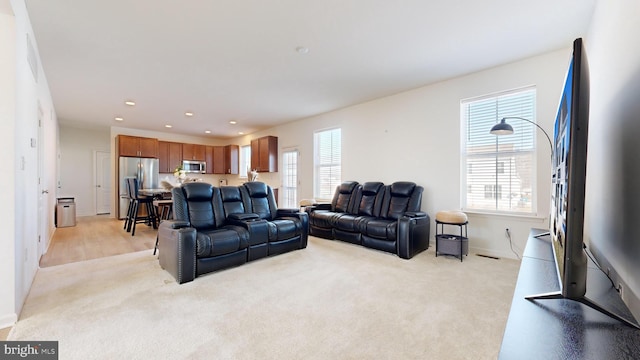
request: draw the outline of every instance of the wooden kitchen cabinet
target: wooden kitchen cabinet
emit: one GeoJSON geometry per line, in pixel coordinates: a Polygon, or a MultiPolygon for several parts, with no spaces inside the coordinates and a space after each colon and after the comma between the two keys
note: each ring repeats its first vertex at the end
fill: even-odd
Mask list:
{"type": "Polygon", "coordinates": [[[118,135],[117,139],[118,145],[118,156],[136,157],[153,158],[158,158],[158,140],[154,138],[150,138],[122,135],[118,135]]]}
{"type": "Polygon", "coordinates": [[[206,160],[206,174],[225,174],[224,151],[224,146],[206,146],[205,152],[206,160]]]}
{"type": "Polygon", "coordinates": [[[214,146],[213,149],[213,173],[216,174],[225,174],[226,172],[226,166],[224,158],[225,157],[224,146],[214,146]]]}
{"type": "Polygon", "coordinates": [[[206,146],[197,144],[182,144],[182,152],[183,160],[206,161],[206,146]]]}
{"type": "Polygon", "coordinates": [[[210,174],[238,174],[238,163],[239,147],[236,145],[231,145],[227,146],[206,146],[205,153],[206,153],[207,173],[210,174]]]}
{"type": "Polygon", "coordinates": [[[214,165],[213,158],[213,146],[205,146],[205,150],[206,174],[213,174],[213,163],[214,165]]]}
{"type": "Polygon", "coordinates": [[[183,157],[182,154],[182,143],[171,142],[163,141],[158,141],[158,148],[159,170],[160,173],[173,173],[176,167],[182,164],[183,157]]]}
{"type": "Polygon", "coordinates": [[[224,147],[224,169],[226,174],[239,174],[239,145],[228,145],[224,147]]]}
{"type": "Polygon", "coordinates": [[[259,172],[278,172],[278,138],[274,136],[265,136],[251,141],[251,168],[256,170],[259,172]]]}

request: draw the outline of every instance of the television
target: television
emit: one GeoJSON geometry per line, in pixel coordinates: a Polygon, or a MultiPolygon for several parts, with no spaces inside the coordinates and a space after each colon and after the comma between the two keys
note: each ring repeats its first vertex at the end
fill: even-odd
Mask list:
{"type": "Polygon", "coordinates": [[[587,59],[584,49],[582,39],[578,38],[573,43],[573,52],[566,75],[564,85],[557,112],[554,129],[552,164],[551,208],[550,217],[550,234],[560,287],[558,292],[527,296],[528,300],[545,299],[569,299],[577,301],[631,326],[638,327],[635,323],[609,311],[586,297],[588,260],[583,238],[586,181],[589,114],[589,72],[587,59]]]}

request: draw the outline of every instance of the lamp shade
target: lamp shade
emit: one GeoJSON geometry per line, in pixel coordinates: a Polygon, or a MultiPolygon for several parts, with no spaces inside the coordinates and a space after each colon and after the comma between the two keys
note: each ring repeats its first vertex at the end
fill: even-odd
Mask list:
{"type": "Polygon", "coordinates": [[[490,133],[496,135],[509,135],[514,133],[514,129],[513,128],[510,124],[506,123],[505,119],[503,118],[499,123],[495,125],[491,128],[490,133]]]}

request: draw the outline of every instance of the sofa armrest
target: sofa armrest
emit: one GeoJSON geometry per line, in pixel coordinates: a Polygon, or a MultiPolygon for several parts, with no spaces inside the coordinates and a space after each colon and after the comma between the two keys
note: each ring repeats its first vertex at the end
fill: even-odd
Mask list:
{"type": "Polygon", "coordinates": [[[399,258],[410,259],[416,254],[424,250],[428,249],[429,245],[430,227],[430,217],[425,213],[421,213],[425,216],[415,217],[404,216],[398,220],[397,235],[397,239],[398,245],[397,249],[399,258]]]}
{"type": "Polygon", "coordinates": [[[247,215],[255,215],[255,217],[247,217],[247,219],[237,219],[242,217],[229,216],[226,222],[228,225],[240,227],[245,229],[249,232],[249,236],[248,243],[251,246],[268,242],[268,224],[266,220],[260,219],[257,214],[252,214],[248,213],[247,215]]]}
{"type": "Polygon", "coordinates": [[[278,214],[286,215],[287,214],[296,214],[301,212],[300,209],[296,208],[278,208],[277,210],[278,214]]]}
{"type": "Polygon", "coordinates": [[[260,218],[258,214],[252,213],[234,213],[228,215],[227,220],[232,221],[243,221],[241,222],[252,220],[259,220],[260,218]]]}
{"type": "Polygon", "coordinates": [[[306,208],[310,210],[310,211],[323,210],[331,210],[331,203],[318,203],[320,204],[315,204],[306,208]]]}
{"type": "Polygon", "coordinates": [[[308,222],[308,214],[305,212],[303,212],[298,209],[277,209],[275,218],[291,217],[299,219],[308,222]]]}
{"type": "Polygon", "coordinates": [[[424,212],[405,212],[404,215],[405,217],[414,218],[420,218],[425,217],[428,215],[424,212]]]}
{"type": "Polygon", "coordinates": [[[190,227],[190,222],[182,220],[167,220],[163,222],[166,222],[165,226],[168,226],[172,228],[173,229],[178,229],[183,228],[190,227]]]}
{"type": "Polygon", "coordinates": [[[309,220],[309,216],[307,212],[302,212],[296,209],[278,209],[276,213],[276,219],[287,218],[298,220],[300,222],[301,230],[301,249],[306,247],[308,242],[309,220]]]}
{"type": "Polygon", "coordinates": [[[160,266],[172,275],[179,284],[191,281],[196,277],[196,229],[188,226],[188,222],[184,221],[166,220],[161,223],[158,230],[158,239],[159,261],[160,266]]]}

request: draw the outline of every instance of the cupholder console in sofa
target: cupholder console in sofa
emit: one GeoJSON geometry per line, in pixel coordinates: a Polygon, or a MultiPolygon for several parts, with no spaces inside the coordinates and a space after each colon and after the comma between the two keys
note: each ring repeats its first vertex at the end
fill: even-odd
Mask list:
{"type": "Polygon", "coordinates": [[[371,248],[393,253],[404,259],[408,259],[429,247],[430,217],[420,210],[423,188],[412,182],[396,182],[390,185],[385,185],[380,182],[368,182],[361,184],[350,180],[338,186],[331,204],[319,204],[305,208],[309,216],[309,234],[315,236],[330,239],[337,239],[371,248]]]}
{"type": "Polygon", "coordinates": [[[159,226],[158,235],[159,263],[166,270],[180,283],[190,282],[197,276],[214,271],[243,264],[250,261],[306,247],[308,235],[308,215],[296,209],[277,209],[272,188],[261,182],[249,182],[239,186],[224,186],[219,188],[206,183],[193,182],[172,189],[174,220],[164,220],[159,226]]]}

